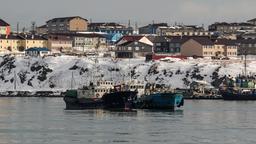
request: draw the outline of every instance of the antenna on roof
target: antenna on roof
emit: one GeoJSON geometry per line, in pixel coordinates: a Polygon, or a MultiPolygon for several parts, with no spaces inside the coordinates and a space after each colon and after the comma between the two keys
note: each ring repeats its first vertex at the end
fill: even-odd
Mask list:
{"type": "Polygon", "coordinates": [[[92,19],[90,17],[90,23],[92,23],[92,19]]]}
{"type": "Polygon", "coordinates": [[[17,22],[17,34],[19,34],[19,22],[17,22]]]}
{"type": "Polygon", "coordinates": [[[22,29],[23,34],[24,33],[25,33],[26,28],[24,26],[22,29]]]}
{"type": "Polygon", "coordinates": [[[33,21],[31,23],[31,33],[34,34],[35,34],[35,27],[36,23],[37,22],[33,21]]]}
{"type": "Polygon", "coordinates": [[[152,24],[156,23],[154,22],[156,21],[152,20],[152,24]]]}
{"type": "Polygon", "coordinates": [[[129,18],[128,23],[128,27],[131,27],[131,22],[129,18]]]}

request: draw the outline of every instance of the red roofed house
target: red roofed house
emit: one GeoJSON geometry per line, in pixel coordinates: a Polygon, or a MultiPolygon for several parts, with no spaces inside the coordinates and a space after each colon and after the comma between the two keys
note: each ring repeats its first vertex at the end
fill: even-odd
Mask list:
{"type": "Polygon", "coordinates": [[[0,35],[10,35],[11,30],[10,25],[6,22],[4,20],[0,19],[0,35]]]}

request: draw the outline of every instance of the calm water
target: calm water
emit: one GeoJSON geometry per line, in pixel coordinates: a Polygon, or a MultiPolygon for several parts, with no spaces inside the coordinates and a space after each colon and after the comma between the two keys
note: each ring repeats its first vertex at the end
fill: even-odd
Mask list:
{"type": "Polygon", "coordinates": [[[195,101],[189,100],[185,101],[185,105],[184,110],[173,112],[160,112],[140,111],[127,113],[123,112],[113,112],[98,110],[76,111],[68,111],[64,110],[65,106],[61,98],[0,98],[0,144],[79,144],[92,143],[97,144],[120,143],[129,143],[148,144],[152,143],[187,144],[249,144],[256,143],[256,102],[235,102],[213,101],[195,101]]]}

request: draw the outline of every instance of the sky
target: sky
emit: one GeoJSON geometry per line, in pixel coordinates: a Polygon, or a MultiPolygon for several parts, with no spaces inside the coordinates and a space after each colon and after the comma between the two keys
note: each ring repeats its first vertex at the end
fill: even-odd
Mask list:
{"type": "Polygon", "coordinates": [[[123,24],[127,24],[130,19],[133,26],[137,22],[139,26],[142,26],[153,22],[166,22],[172,25],[175,23],[202,25],[206,26],[212,23],[225,21],[228,22],[239,22],[246,21],[250,19],[256,18],[256,0],[0,0],[0,17],[12,25],[15,28],[18,21],[21,27],[30,27],[32,21],[35,21],[38,26],[45,24],[45,21],[55,17],[78,16],[85,18],[94,22],[109,22],[114,21],[123,24]]]}

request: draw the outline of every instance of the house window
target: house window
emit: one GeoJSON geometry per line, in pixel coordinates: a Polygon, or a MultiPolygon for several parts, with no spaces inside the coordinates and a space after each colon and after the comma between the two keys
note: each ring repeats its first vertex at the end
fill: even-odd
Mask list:
{"type": "Polygon", "coordinates": [[[180,44],[178,43],[176,43],[176,47],[180,47],[180,44]]]}
{"type": "Polygon", "coordinates": [[[156,43],[156,46],[161,46],[161,43],[156,43]]]}
{"type": "Polygon", "coordinates": [[[131,51],[133,49],[130,47],[128,47],[128,50],[131,51]]]}
{"type": "Polygon", "coordinates": [[[135,42],[135,45],[138,45],[138,42],[135,42]]]}
{"type": "Polygon", "coordinates": [[[134,48],[137,50],[135,51],[139,51],[139,47],[134,48]]]}

